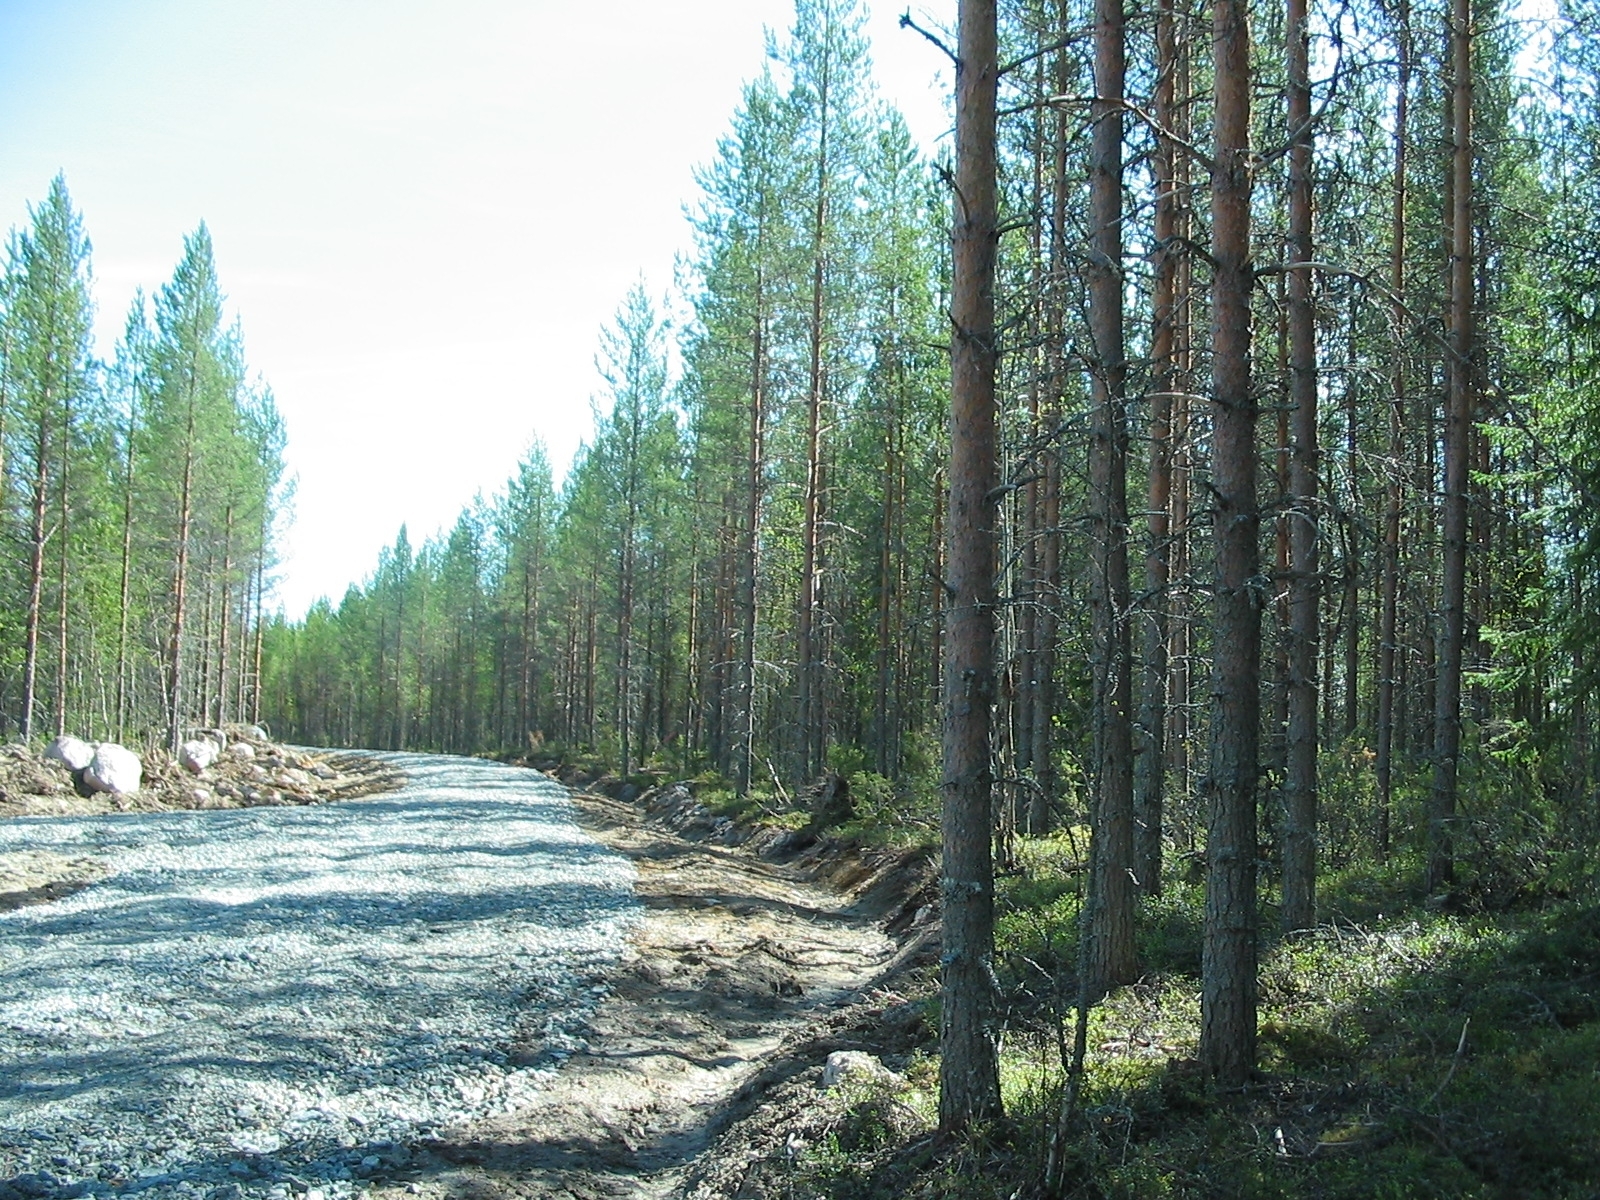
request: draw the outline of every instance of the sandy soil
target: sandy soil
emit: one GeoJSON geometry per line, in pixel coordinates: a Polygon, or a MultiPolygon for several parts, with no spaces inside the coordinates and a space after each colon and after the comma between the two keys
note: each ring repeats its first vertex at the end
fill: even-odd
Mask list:
{"type": "Polygon", "coordinates": [[[783,1170],[796,1151],[793,1133],[819,1105],[820,1068],[832,1050],[869,1048],[894,1067],[921,1037],[922,1009],[892,989],[909,965],[928,961],[938,940],[927,906],[931,876],[922,856],[798,852],[771,838],[734,847],[716,843],[735,835],[701,819],[688,798],[654,811],[590,794],[578,796],[583,822],[598,838],[636,860],[647,918],[592,1023],[588,1052],[572,1058],[541,1105],[438,1138],[373,1192],[381,1200],[416,1194],[434,1198],[553,1197],[569,1200],[766,1195],[761,1179],[783,1170]]]}

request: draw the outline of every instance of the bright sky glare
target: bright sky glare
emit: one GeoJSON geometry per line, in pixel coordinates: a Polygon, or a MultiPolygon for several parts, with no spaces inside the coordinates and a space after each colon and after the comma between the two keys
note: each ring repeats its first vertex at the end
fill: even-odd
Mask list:
{"type": "MultiPolygon", "coordinates": [[[[279,0],[0,0],[0,228],[19,226],[61,170],[95,247],[98,354],[109,358],[137,286],[152,292],[172,275],[185,233],[208,223],[230,312],[242,320],[247,361],[273,388],[289,432],[288,467],[299,482],[277,592],[290,616],[362,579],[404,522],[415,542],[452,521],[474,494],[499,489],[535,436],[543,439],[559,472],[589,430],[598,333],[636,280],[660,297],[692,240],[682,210],[695,199],[693,169],[710,161],[738,103],[741,84],[761,69],[765,29],[787,30],[794,17],[790,0],[279,0]]],[[[940,51],[896,23],[904,1],[880,0],[869,24],[878,83],[930,149],[946,133],[949,74],[940,51]]],[[[949,24],[955,0],[911,3],[922,25],[949,24]]]]}

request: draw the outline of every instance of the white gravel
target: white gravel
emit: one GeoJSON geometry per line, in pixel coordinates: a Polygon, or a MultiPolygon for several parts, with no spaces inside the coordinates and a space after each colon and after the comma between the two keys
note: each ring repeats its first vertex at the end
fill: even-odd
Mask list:
{"type": "Polygon", "coordinates": [[[538,774],[474,760],[396,754],[411,783],[400,792],[328,806],[16,820],[0,824],[0,851],[38,849],[104,859],[112,874],[62,901],[0,914],[0,1200],[129,1192],[192,1197],[343,1195],[363,1176],[405,1165],[408,1142],[450,1124],[527,1104],[572,1049],[604,988],[595,982],[639,917],[632,865],[576,828],[564,789],[538,774]],[[543,1050],[511,1060],[509,1046],[530,1039],[543,1050]]]}

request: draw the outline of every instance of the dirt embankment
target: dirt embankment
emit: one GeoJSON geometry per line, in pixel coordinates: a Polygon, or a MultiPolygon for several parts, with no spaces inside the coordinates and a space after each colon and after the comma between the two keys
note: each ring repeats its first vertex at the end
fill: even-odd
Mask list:
{"type": "Polygon", "coordinates": [[[668,787],[627,803],[593,792],[578,795],[582,823],[599,839],[633,858],[647,915],[591,1024],[587,1051],[571,1058],[539,1105],[441,1137],[374,1192],[382,1200],[413,1194],[435,1197],[714,1198],[778,1195],[831,1103],[819,1089],[824,1062],[833,1051],[865,1050],[897,1070],[927,1037],[923,1006],[907,995],[937,952],[933,870],[924,854],[843,848],[802,834],[743,830],[712,817],[681,787],[668,787]]]}
{"type": "MultiPolygon", "coordinates": [[[[184,768],[159,749],[142,754],[143,776],[139,790],[129,794],[94,792],[83,784],[82,775],[20,743],[0,747],[0,818],[317,804],[394,790],[406,782],[403,774],[388,763],[365,755],[332,751],[303,751],[271,742],[252,727],[232,727],[219,732],[227,744],[219,759],[197,773],[184,768]]],[[[0,854],[0,912],[65,896],[106,875],[108,867],[94,858],[70,858],[41,850],[0,854]]]]}

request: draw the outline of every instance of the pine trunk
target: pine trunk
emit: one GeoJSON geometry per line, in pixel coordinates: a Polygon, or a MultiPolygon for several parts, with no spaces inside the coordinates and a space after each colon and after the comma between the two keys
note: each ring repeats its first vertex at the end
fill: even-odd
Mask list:
{"type": "Polygon", "coordinates": [[[959,63],[957,71],[955,209],[953,232],[951,446],[948,513],[949,549],[944,571],[948,595],[944,685],[942,879],[944,949],[940,1035],[940,1129],[947,1134],[1000,1113],[993,975],[994,905],[991,845],[992,810],[991,729],[996,692],[994,651],[997,449],[995,381],[994,279],[997,242],[996,134],[997,20],[995,0],[962,0],[959,15],[959,63]]]}
{"type": "Polygon", "coordinates": [[[1310,929],[1316,918],[1318,701],[1316,690],[1319,622],[1318,550],[1319,546],[1317,369],[1311,261],[1313,257],[1312,196],[1313,141],[1306,0],[1288,0],[1286,24],[1289,83],[1288,108],[1290,181],[1287,292],[1289,356],[1289,406],[1292,412],[1289,491],[1289,623],[1287,643],[1287,715],[1285,757],[1282,925],[1285,930],[1310,929]]]}
{"type": "Polygon", "coordinates": [[[1469,0],[1453,0],[1451,23],[1452,86],[1449,341],[1444,442],[1444,490],[1441,526],[1442,542],[1441,619],[1435,699],[1434,762],[1428,843],[1427,885],[1431,892],[1448,888],[1454,883],[1453,837],[1457,797],[1457,766],[1461,735],[1461,694],[1466,566],[1468,465],[1473,402],[1473,360],[1472,130],[1471,15],[1469,0]]]}
{"type": "Polygon", "coordinates": [[[1407,321],[1405,309],[1405,278],[1407,171],[1407,135],[1411,56],[1409,0],[1399,0],[1397,15],[1398,64],[1396,86],[1390,273],[1389,285],[1393,297],[1389,456],[1381,585],[1380,641],[1376,726],[1376,840],[1380,855],[1386,857],[1390,849],[1398,662],[1399,561],[1404,446],[1405,358],[1403,351],[1407,321]]]}
{"type": "Polygon", "coordinates": [[[1203,939],[1201,1059],[1208,1073],[1224,1086],[1242,1086],[1254,1068],[1256,1049],[1257,948],[1256,869],[1257,843],[1256,786],[1259,763],[1260,620],[1256,428],[1256,403],[1251,384],[1250,344],[1253,271],[1250,262],[1250,64],[1246,0],[1214,0],[1215,143],[1211,185],[1213,281],[1212,300],[1212,474],[1215,553],[1214,652],[1207,856],[1207,890],[1203,939]]]}
{"type": "Polygon", "coordinates": [[[1089,317],[1095,360],[1090,376],[1093,411],[1089,455],[1092,521],[1090,601],[1095,654],[1094,723],[1097,780],[1093,868],[1091,993],[1138,977],[1133,926],[1132,666],[1129,614],[1131,608],[1127,550],[1126,427],[1122,257],[1122,164],[1125,19],[1121,0],[1096,0],[1093,126],[1089,188],[1090,220],[1089,317]]]}

